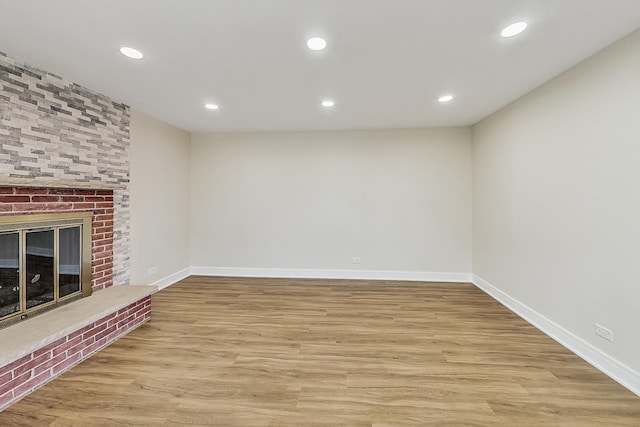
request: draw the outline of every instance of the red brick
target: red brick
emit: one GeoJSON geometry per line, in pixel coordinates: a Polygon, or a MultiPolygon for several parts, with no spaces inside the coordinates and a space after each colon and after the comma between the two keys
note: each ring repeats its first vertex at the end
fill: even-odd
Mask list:
{"type": "Polygon", "coordinates": [[[99,265],[92,268],[93,273],[94,272],[98,272],[107,270],[113,267],[110,265],[99,265]]]}
{"type": "Polygon", "coordinates": [[[59,364],[53,367],[52,370],[52,374],[55,375],[66,370],[76,363],[81,359],[81,355],[79,352],[69,357],[59,364]]]}
{"type": "Polygon", "coordinates": [[[61,354],[63,354],[69,349],[82,342],[82,337],[83,336],[79,335],[71,339],[67,340],[65,343],[59,346],[52,350],[52,354],[54,358],[61,354]]]}
{"type": "Polygon", "coordinates": [[[117,326],[118,329],[121,329],[125,327],[130,324],[132,324],[135,319],[135,316],[129,315],[127,315],[127,317],[118,323],[117,326]]]}
{"type": "MultiPolygon", "coordinates": [[[[82,339],[83,339],[81,346],[78,348],[83,348],[87,345],[92,344],[95,340],[95,335],[101,330],[99,329],[94,328],[82,335],[82,339]]],[[[105,326],[106,328],[106,323],[105,326]]],[[[75,353],[75,348],[74,351],[75,353]]]]}
{"type": "Polygon", "coordinates": [[[5,383],[9,381],[13,378],[12,373],[13,372],[8,372],[0,376],[0,386],[4,385],[5,383]]]}
{"type": "Polygon", "coordinates": [[[10,381],[5,383],[5,384],[0,385],[0,395],[4,394],[6,391],[14,389],[14,388],[28,380],[31,376],[31,371],[23,373],[20,377],[15,378],[10,381]]]}
{"type": "Polygon", "coordinates": [[[107,320],[103,320],[105,321],[84,334],[83,335],[83,344],[88,343],[88,344],[92,343],[91,338],[94,337],[94,342],[95,340],[95,336],[107,328],[107,320]]]}
{"type": "Polygon", "coordinates": [[[13,376],[14,378],[18,377],[24,373],[32,370],[36,366],[42,363],[51,358],[51,352],[41,354],[41,355],[27,362],[23,365],[15,368],[13,371],[13,376]]]}
{"type": "Polygon", "coordinates": [[[18,397],[28,392],[47,381],[51,376],[51,372],[46,371],[19,386],[14,389],[14,396],[18,397]]]}
{"type": "Polygon", "coordinates": [[[72,333],[67,337],[70,342],[73,338],[74,338],[83,334],[88,331],[94,327],[94,324],[92,323],[72,333]]]}
{"type": "Polygon", "coordinates": [[[97,215],[113,215],[114,211],[114,209],[110,208],[112,209],[97,209],[93,212],[97,215]]]}
{"type": "Polygon", "coordinates": [[[31,200],[30,196],[26,195],[2,195],[4,196],[0,196],[0,203],[29,203],[31,200]]]}
{"type": "MultiPolygon", "coordinates": [[[[86,196],[85,199],[86,202],[104,202],[105,200],[105,196],[86,196]]],[[[108,209],[108,206],[104,206],[107,207],[108,209]]]]}
{"type": "Polygon", "coordinates": [[[13,393],[11,390],[6,393],[2,395],[0,395],[0,409],[4,406],[13,401],[14,400],[13,393]]]}
{"type": "Polygon", "coordinates": [[[50,211],[71,210],[73,206],[72,203],[47,203],[45,209],[48,211],[50,211]]]}
{"type": "Polygon", "coordinates": [[[34,367],[33,371],[34,375],[38,375],[54,366],[63,361],[67,356],[66,354],[60,354],[55,357],[51,359],[46,362],[35,367],[34,367]]]}
{"type": "Polygon", "coordinates": [[[126,333],[126,331],[119,329],[117,329],[111,333],[106,337],[107,343],[110,343],[116,340],[126,333]]]}
{"type": "Polygon", "coordinates": [[[14,194],[15,190],[15,188],[14,187],[10,187],[0,186],[0,194],[14,194]]]}
{"type": "Polygon", "coordinates": [[[95,340],[98,341],[115,331],[117,329],[115,325],[111,325],[113,326],[108,327],[101,332],[95,336],[95,340]]]}
{"type": "Polygon", "coordinates": [[[19,211],[23,212],[28,211],[39,212],[44,211],[45,205],[43,204],[21,203],[17,203],[13,205],[13,210],[15,211],[19,211]]]}
{"type": "Polygon", "coordinates": [[[67,195],[72,195],[73,193],[73,189],[65,188],[47,188],[47,194],[67,195]]]}
{"type": "Polygon", "coordinates": [[[42,354],[50,351],[57,347],[63,343],[66,342],[66,337],[63,337],[59,339],[37,350],[33,352],[33,357],[35,358],[41,355],[42,354]]]}
{"type": "Polygon", "coordinates": [[[0,375],[13,371],[13,369],[24,364],[32,359],[32,354],[28,354],[28,355],[22,357],[0,368],[0,375]]]}
{"type": "Polygon", "coordinates": [[[133,314],[141,310],[145,307],[143,303],[136,303],[136,305],[132,307],[128,310],[128,313],[133,314]]]}
{"type": "Polygon", "coordinates": [[[92,255],[93,260],[97,261],[99,260],[103,262],[108,261],[112,259],[112,253],[110,252],[99,252],[92,255]]]}
{"type": "Polygon", "coordinates": [[[82,335],[82,342],[79,344],[70,348],[67,352],[67,357],[69,357],[80,352],[81,350],[89,345],[93,344],[96,340],[92,337],[95,333],[93,328],[92,330],[82,335]],[[86,334],[91,334],[91,336],[85,337],[86,334]]]}
{"type": "Polygon", "coordinates": [[[146,308],[141,311],[137,313],[136,314],[136,319],[147,317],[150,312],[150,308],[146,308]]]}
{"type": "Polygon", "coordinates": [[[73,193],[77,195],[90,196],[94,195],[96,194],[96,190],[88,189],[75,189],[73,193]]]}
{"type": "Polygon", "coordinates": [[[14,190],[16,194],[21,194],[38,195],[47,194],[47,190],[46,188],[28,187],[18,187],[14,190]]]}
{"type": "Polygon", "coordinates": [[[101,246],[93,245],[92,243],[92,250],[91,248],[92,254],[92,256],[97,253],[101,253],[109,251],[113,251],[111,247],[104,246],[106,245],[101,246]]]}
{"type": "Polygon", "coordinates": [[[82,357],[84,358],[88,356],[102,347],[106,345],[107,341],[106,337],[104,337],[92,344],[82,350],[82,357]]]}
{"type": "Polygon", "coordinates": [[[113,319],[116,315],[116,313],[112,313],[108,315],[101,318],[95,322],[96,327],[99,327],[106,326],[106,324],[109,320],[113,319]]]}
{"type": "Polygon", "coordinates": [[[86,202],[85,198],[84,196],[70,195],[64,195],[60,196],[60,201],[63,202],[76,202],[74,203],[86,202]]]}
{"type": "Polygon", "coordinates": [[[47,195],[41,196],[35,195],[31,197],[31,201],[34,202],[57,202],[61,201],[59,196],[51,195],[47,195]]]}
{"type": "Polygon", "coordinates": [[[136,318],[137,318],[145,314],[145,313],[149,311],[149,307],[143,306],[142,306],[134,312],[136,318]]]}
{"type": "Polygon", "coordinates": [[[116,324],[120,321],[124,319],[126,316],[126,314],[120,314],[113,318],[108,321],[108,325],[109,327],[116,324]]]}
{"type": "Polygon", "coordinates": [[[92,242],[92,247],[97,248],[103,246],[104,246],[103,250],[112,250],[112,239],[108,239],[102,238],[104,239],[93,239],[92,242]]]}
{"type": "Polygon", "coordinates": [[[13,210],[13,205],[11,204],[4,204],[0,203],[0,212],[9,212],[13,210]]]}
{"type": "Polygon", "coordinates": [[[96,195],[111,196],[113,195],[113,190],[108,190],[104,189],[106,190],[97,190],[95,193],[96,195]]]}
{"type": "Polygon", "coordinates": [[[95,282],[95,286],[100,286],[107,285],[108,283],[112,282],[112,278],[113,279],[111,274],[110,274],[96,280],[95,282]]]}
{"type": "Polygon", "coordinates": [[[87,209],[93,209],[95,208],[95,204],[94,203],[78,202],[77,203],[73,203],[73,208],[74,210],[87,209]]]}

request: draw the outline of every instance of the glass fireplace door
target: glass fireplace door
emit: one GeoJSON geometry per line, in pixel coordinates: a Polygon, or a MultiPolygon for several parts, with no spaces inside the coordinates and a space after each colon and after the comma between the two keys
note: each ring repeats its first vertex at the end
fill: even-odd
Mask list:
{"type": "Polygon", "coordinates": [[[0,233],[0,318],[20,311],[20,232],[9,232],[7,233],[0,233]]]}
{"type": "Polygon", "coordinates": [[[58,283],[59,281],[59,298],[63,298],[81,290],[81,229],[78,225],[74,227],[62,228],[59,229],[58,283]]]}
{"type": "Polygon", "coordinates": [[[26,231],[26,307],[27,309],[54,301],[55,297],[54,289],[55,287],[55,269],[54,262],[55,258],[54,247],[54,229],[44,230],[26,231]]]}
{"type": "Polygon", "coordinates": [[[91,252],[92,212],[71,212],[63,213],[0,216],[0,328],[24,319],[33,314],[44,312],[56,306],[91,294],[91,252]]]}

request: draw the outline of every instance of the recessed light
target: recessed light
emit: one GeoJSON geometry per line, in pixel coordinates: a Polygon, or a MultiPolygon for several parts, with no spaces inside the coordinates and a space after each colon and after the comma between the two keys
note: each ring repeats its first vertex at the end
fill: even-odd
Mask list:
{"type": "Polygon", "coordinates": [[[210,110],[218,110],[219,108],[218,104],[208,103],[204,105],[205,107],[206,108],[210,110]]]}
{"type": "Polygon", "coordinates": [[[332,107],[336,104],[335,103],[333,100],[323,100],[321,103],[322,106],[327,108],[332,107]]]}
{"type": "Polygon", "coordinates": [[[438,100],[439,102],[444,103],[451,101],[453,98],[453,96],[451,95],[444,95],[438,98],[438,100]]]}
{"type": "Polygon", "coordinates": [[[136,49],[129,47],[121,47],[120,50],[121,53],[126,56],[133,59],[141,59],[143,58],[143,54],[139,51],[136,49]]]}
{"type": "Polygon", "coordinates": [[[527,23],[523,21],[519,22],[517,22],[509,25],[502,30],[501,35],[501,36],[506,38],[511,37],[512,37],[519,34],[524,31],[527,27],[527,23]]]}
{"type": "Polygon", "coordinates": [[[319,37],[313,37],[307,40],[307,45],[309,49],[317,51],[322,50],[326,47],[327,44],[325,40],[319,37]]]}

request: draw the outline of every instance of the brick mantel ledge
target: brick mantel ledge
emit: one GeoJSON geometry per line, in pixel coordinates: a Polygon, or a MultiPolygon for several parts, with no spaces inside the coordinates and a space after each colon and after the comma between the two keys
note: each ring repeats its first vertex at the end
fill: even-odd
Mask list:
{"type": "Polygon", "coordinates": [[[126,188],[126,184],[116,183],[112,183],[101,181],[90,182],[84,181],[61,180],[53,179],[50,180],[42,179],[11,177],[2,177],[0,180],[0,186],[27,187],[39,187],[62,188],[94,189],[97,190],[117,190],[126,188]]]}

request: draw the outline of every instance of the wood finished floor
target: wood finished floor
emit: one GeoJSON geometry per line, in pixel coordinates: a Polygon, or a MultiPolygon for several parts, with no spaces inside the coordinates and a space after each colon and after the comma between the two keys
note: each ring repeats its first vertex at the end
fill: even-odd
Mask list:
{"type": "Polygon", "coordinates": [[[152,296],[152,320],[0,414],[0,426],[145,426],[168,425],[287,426],[421,426],[429,425],[538,426],[640,425],[640,399],[469,284],[266,279],[210,278],[193,276],[152,296]]]}

